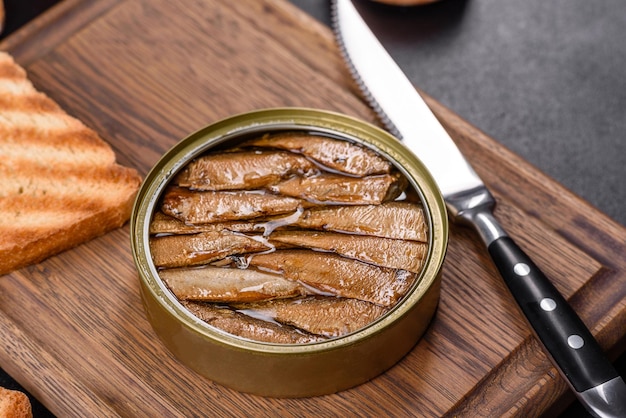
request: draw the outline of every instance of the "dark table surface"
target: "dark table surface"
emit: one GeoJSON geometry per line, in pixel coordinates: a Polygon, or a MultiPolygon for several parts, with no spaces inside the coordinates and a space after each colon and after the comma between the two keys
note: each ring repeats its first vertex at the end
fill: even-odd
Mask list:
{"type": "MultiPolygon", "coordinates": [[[[622,225],[626,225],[626,188],[624,181],[626,174],[626,46],[623,40],[623,30],[626,26],[626,4],[621,0],[602,0],[591,2],[580,0],[526,0],[522,2],[514,0],[445,0],[429,6],[411,7],[392,7],[360,1],[360,8],[373,29],[415,85],[493,138],[518,154],[622,225]]],[[[13,30],[55,0],[28,1],[6,0],[7,30],[13,30]]],[[[328,0],[289,0],[325,24],[330,22],[328,0]]],[[[21,389],[18,383],[0,369],[0,386],[21,389]]],[[[563,416],[586,416],[580,405],[574,404],[563,416]]],[[[46,409],[33,399],[35,417],[50,416],[46,409]]],[[[626,355],[616,361],[622,376],[626,376],[626,355]]]]}

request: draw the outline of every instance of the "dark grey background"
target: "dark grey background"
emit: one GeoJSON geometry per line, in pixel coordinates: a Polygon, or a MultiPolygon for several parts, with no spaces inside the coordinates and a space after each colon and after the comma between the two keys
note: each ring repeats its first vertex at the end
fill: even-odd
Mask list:
{"type": "MultiPolygon", "coordinates": [[[[429,6],[413,7],[390,7],[359,0],[359,7],[372,27],[414,84],[478,128],[527,160],[621,224],[626,226],[626,184],[626,44],[624,35],[626,27],[626,3],[622,0],[445,0],[429,6]]],[[[15,28],[57,0],[5,0],[8,15],[7,31],[15,28]]],[[[324,23],[329,24],[329,0],[289,0],[324,23]]],[[[0,386],[21,389],[8,375],[0,370],[0,386]]],[[[51,415],[33,398],[35,417],[46,417],[51,415]]],[[[586,416],[578,404],[563,414],[567,417],[586,416]]],[[[626,372],[626,355],[617,362],[623,377],[626,372]]]]}
{"type": "MultiPolygon", "coordinates": [[[[372,28],[414,84],[478,128],[513,151],[620,223],[626,225],[626,44],[626,3],[622,0],[523,0],[445,0],[428,6],[410,7],[394,7],[358,0],[357,5],[372,28]]],[[[290,0],[322,22],[329,24],[329,0],[290,0]]]]}

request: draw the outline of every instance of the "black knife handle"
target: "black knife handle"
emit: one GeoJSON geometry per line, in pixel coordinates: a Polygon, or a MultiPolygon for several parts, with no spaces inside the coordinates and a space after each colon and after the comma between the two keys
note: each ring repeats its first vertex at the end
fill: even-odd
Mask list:
{"type": "Polygon", "coordinates": [[[483,184],[445,197],[451,219],[460,223],[473,226],[485,244],[501,275],[551,360],[572,389],[581,403],[592,416],[603,418],[626,417],[626,384],[611,363],[605,356],[600,346],[580,318],[550,281],[521,249],[512,240],[493,215],[495,200],[483,184]]]}
{"type": "Polygon", "coordinates": [[[580,318],[554,286],[532,261],[515,243],[509,236],[502,236],[489,244],[488,250],[501,275],[539,339],[554,362],[576,392],[580,393],[604,383],[619,376],[612,364],[605,356],[600,346],[580,318]]]}

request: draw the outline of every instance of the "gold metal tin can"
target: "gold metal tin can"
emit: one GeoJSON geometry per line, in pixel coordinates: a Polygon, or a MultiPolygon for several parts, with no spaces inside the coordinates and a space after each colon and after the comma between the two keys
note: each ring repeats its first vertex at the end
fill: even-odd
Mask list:
{"type": "Polygon", "coordinates": [[[237,390],[264,396],[281,397],[305,397],[333,393],[364,383],[390,368],[409,352],[425,332],[436,310],[440,292],[441,270],[447,248],[448,226],[444,201],[433,179],[419,159],[394,137],[371,124],[341,114],[311,109],[281,108],[255,111],[231,117],[201,129],[181,141],[165,154],[146,177],[137,197],[130,222],[132,253],[139,273],[142,298],[149,322],[166,347],[183,363],[200,374],[214,381],[237,390]],[[389,312],[359,331],[323,342],[296,345],[272,344],[242,339],[212,327],[190,314],[161,281],[152,262],[149,247],[149,224],[161,196],[170,179],[190,161],[210,149],[220,145],[267,133],[275,133],[281,131],[302,131],[329,135],[364,145],[389,159],[405,176],[421,196],[429,226],[429,250],[420,276],[408,294],[389,312]]]}

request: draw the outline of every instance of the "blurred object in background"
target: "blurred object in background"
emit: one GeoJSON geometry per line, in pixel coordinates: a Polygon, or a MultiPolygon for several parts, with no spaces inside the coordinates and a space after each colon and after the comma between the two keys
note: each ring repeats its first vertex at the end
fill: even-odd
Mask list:
{"type": "Polygon", "coordinates": [[[0,1],[0,33],[2,33],[4,28],[4,19],[5,15],[4,10],[4,2],[1,0],[0,1]]]}
{"type": "Polygon", "coordinates": [[[400,6],[414,6],[426,4],[433,3],[440,0],[373,0],[373,1],[386,4],[400,6]]]}
{"type": "Polygon", "coordinates": [[[12,33],[47,9],[61,0],[0,0],[0,13],[3,19],[0,27],[1,31],[0,35],[0,39],[5,37],[12,33]]]}

